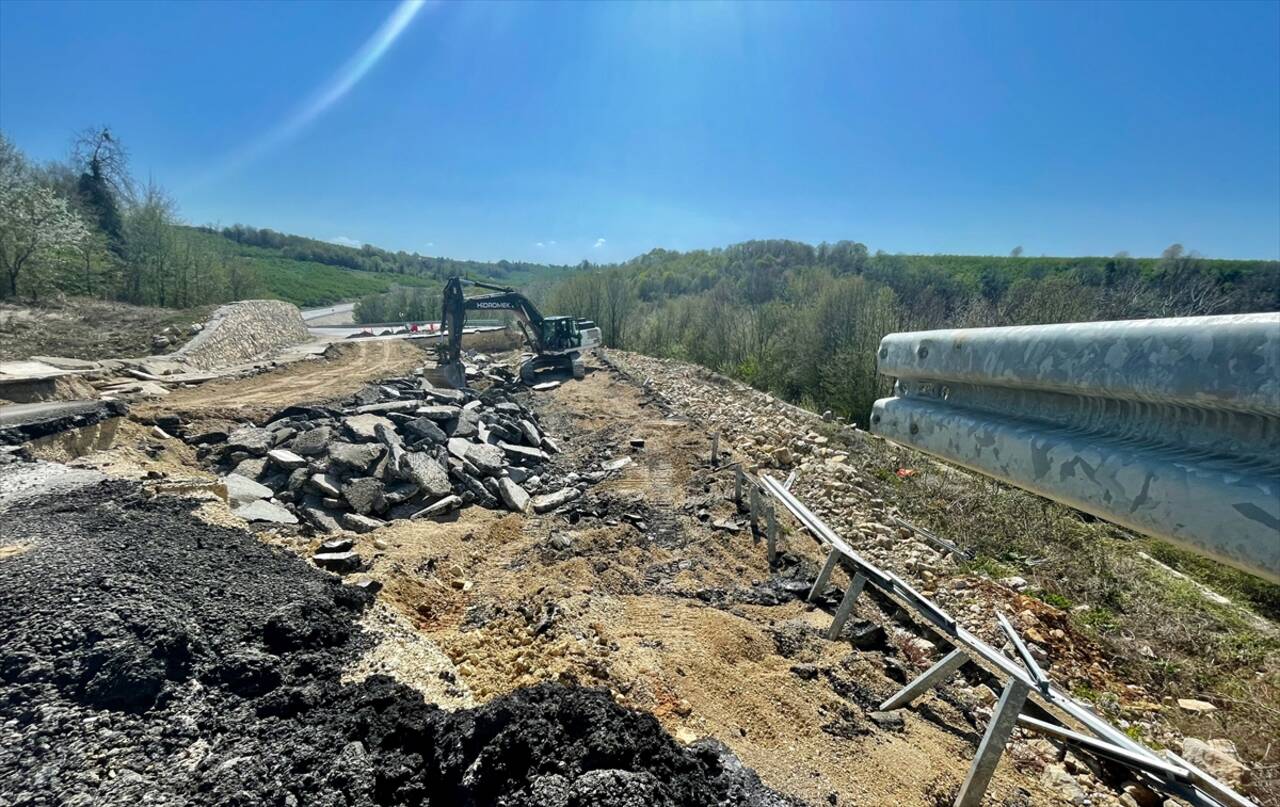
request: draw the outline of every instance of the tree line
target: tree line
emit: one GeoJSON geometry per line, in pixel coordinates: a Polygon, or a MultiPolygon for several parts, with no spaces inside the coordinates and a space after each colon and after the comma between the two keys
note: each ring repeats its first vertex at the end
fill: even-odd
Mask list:
{"type": "Polygon", "coordinates": [[[0,297],[38,302],[56,294],[82,295],[137,304],[180,308],[253,296],[261,283],[249,261],[192,236],[178,218],[177,206],[163,188],[151,181],[140,187],[129,173],[127,150],[107,127],[81,131],[67,160],[35,165],[0,131],[0,268],[3,272],[0,297]]]}
{"type": "Polygon", "coordinates": [[[409,288],[398,286],[385,293],[377,293],[363,296],[357,301],[353,309],[354,322],[365,324],[370,323],[393,323],[416,322],[438,320],[441,315],[441,289],[418,287],[409,288]]]}
{"type": "Polygon", "coordinates": [[[846,241],[815,246],[791,241],[751,241],[722,249],[681,252],[657,250],[618,265],[582,267],[542,294],[549,312],[591,318],[601,326],[606,345],[698,363],[819,411],[826,409],[864,425],[874,399],[890,392],[891,381],[876,375],[876,350],[881,337],[895,331],[1158,317],[1280,310],[1280,261],[1210,261],[1174,243],[1158,258],[1134,258],[1122,253],[1110,258],[1038,258],[1022,256],[1020,248],[1010,257],[898,255],[869,251],[864,244],[846,241]]]}
{"type": "MultiPolygon", "coordinates": [[[[367,289],[371,278],[385,279],[383,289],[398,275],[406,285],[431,285],[458,274],[517,282],[535,275],[551,275],[569,268],[514,261],[463,261],[367,246],[355,247],[243,225],[190,227],[181,221],[175,201],[154,181],[140,186],[130,174],[128,150],[110,129],[102,127],[81,131],[68,158],[36,165],[0,131],[0,298],[39,302],[58,294],[90,296],[131,303],[180,308],[258,296],[283,296],[303,304],[321,302],[314,297],[346,296],[354,289],[367,289]],[[371,274],[341,278],[331,272],[319,282],[323,266],[371,274]]],[[[384,321],[402,318],[382,315],[413,306],[397,291],[382,300],[365,302],[366,311],[384,321]]]]}
{"type": "Polygon", "coordinates": [[[236,224],[219,229],[211,227],[201,228],[207,232],[219,234],[236,244],[273,250],[290,259],[307,261],[360,271],[411,275],[434,278],[442,282],[455,275],[500,279],[523,273],[535,273],[561,268],[542,264],[503,260],[488,262],[424,256],[416,253],[401,251],[394,252],[366,244],[356,247],[278,232],[268,229],[236,224]]]}

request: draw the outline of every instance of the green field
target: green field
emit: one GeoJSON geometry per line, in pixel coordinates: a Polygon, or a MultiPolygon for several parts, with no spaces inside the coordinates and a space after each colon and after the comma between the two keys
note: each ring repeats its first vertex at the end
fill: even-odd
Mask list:
{"type": "Polygon", "coordinates": [[[241,261],[253,276],[253,296],[282,299],[303,308],[318,307],[356,299],[365,295],[387,291],[394,286],[440,287],[436,278],[395,273],[359,271],[317,262],[286,257],[278,250],[236,243],[220,235],[193,228],[183,227],[184,236],[220,253],[241,261]]]}
{"type": "MultiPolygon", "coordinates": [[[[516,287],[544,286],[554,282],[572,271],[572,267],[516,263],[503,261],[492,263],[443,259],[417,259],[421,264],[429,262],[436,265],[391,265],[390,270],[368,271],[286,255],[285,249],[241,243],[218,233],[199,228],[182,227],[183,236],[230,259],[238,260],[253,276],[253,296],[278,298],[305,308],[356,300],[368,295],[388,292],[395,287],[421,287],[438,291],[443,285],[440,276],[454,273],[516,287]],[[394,271],[405,267],[412,271],[394,271]]],[[[294,242],[301,242],[332,253],[365,256],[361,250],[290,236],[282,236],[294,242]]]]}
{"type": "Polygon", "coordinates": [[[368,294],[384,292],[397,285],[408,286],[439,287],[439,283],[434,278],[356,271],[310,262],[277,257],[262,256],[253,258],[253,265],[261,278],[265,296],[277,298],[291,302],[302,308],[318,307],[338,302],[353,300],[368,294]]]}

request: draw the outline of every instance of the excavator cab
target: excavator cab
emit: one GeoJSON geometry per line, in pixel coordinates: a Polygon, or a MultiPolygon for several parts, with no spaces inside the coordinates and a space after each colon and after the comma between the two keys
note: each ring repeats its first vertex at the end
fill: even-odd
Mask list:
{"type": "Polygon", "coordinates": [[[555,316],[545,318],[542,325],[542,342],[548,350],[563,350],[577,347],[580,343],[580,334],[577,322],[574,318],[566,316],[555,316]]]}

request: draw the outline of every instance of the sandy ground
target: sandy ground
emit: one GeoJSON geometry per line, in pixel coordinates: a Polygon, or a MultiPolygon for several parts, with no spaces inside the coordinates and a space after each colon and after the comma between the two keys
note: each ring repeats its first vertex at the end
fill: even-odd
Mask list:
{"type": "MultiPolygon", "coordinates": [[[[712,522],[742,520],[730,498],[732,477],[706,467],[707,434],[697,424],[659,410],[637,386],[597,366],[585,379],[533,397],[545,427],[566,450],[556,460],[567,468],[587,469],[612,456],[633,458],[620,475],[596,486],[578,504],[544,516],[501,513],[473,507],[440,521],[403,521],[355,539],[373,577],[385,586],[363,624],[384,641],[347,672],[347,681],[388,673],[446,708],[470,707],[544,680],[607,687],[619,703],[649,711],[682,743],[709,735],[724,742],[771,787],[817,804],[949,805],[974,754],[981,732],[956,705],[957,695],[945,687],[902,713],[906,725],[900,732],[874,725],[866,714],[901,685],[886,676],[882,653],[822,638],[830,614],[787,597],[765,605],[751,593],[768,588],[772,570],[749,530],[712,529],[712,522]]],[[[337,357],[298,363],[258,376],[182,390],[148,407],[194,419],[253,419],[290,404],[333,400],[376,378],[404,373],[423,360],[421,351],[400,341],[345,345],[337,357]]],[[[118,475],[198,482],[208,478],[182,441],[162,439],[138,423],[124,423],[113,447],[73,461],[118,475]]],[[[990,791],[994,804],[1053,804],[1055,799],[1038,784],[1039,767],[1014,754],[1002,760],[990,791]]],[[[321,538],[267,531],[260,536],[309,556],[321,538]]],[[[821,562],[811,540],[795,536],[783,546],[810,568],[821,562]]],[[[219,502],[202,507],[201,516],[217,523],[238,523],[219,502]]],[[[884,622],[873,603],[863,602],[862,616],[884,622]]],[[[43,449],[46,458],[68,458],[57,445],[43,449]]]]}
{"type": "Polygon", "coordinates": [[[354,340],[333,345],[324,357],[294,362],[260,375],[210,382],[200,386],[175,391],[166,398],[135,408],[135,415],[144,418],[165,414],[176,414],[192,420],[218,418],[243,420],[260,418],[291,404],[309,404],[329,402],[351,394],[370,381],[406,373],[423,364],[423,350],[406,340],[383,340],[366,342],[354,340]]]}
{"type": "MultiPolygon", "coordinates": [[[[572,465],[604,450],[635,459],[620,478],[599,485],[593,493],[609,501],[609,515],[644,513],[647,529],[587,517],[572,525],[564,515],[520,516],[473,508],[446,522],[401,522],[359,538],[359,551],[373,560],[371,575],[385,584],[379,600],[452,662],[452,670],[440,669],[441,656],[419,646],[409,654],[423,660],[375,658],[368,665],[392,672],[443,705],[490,700],[520,687],[551,679],[611,688],[620,703],[650,711],[681,741],[712,735],[728,745],[770,785],[814,803],[924,805],[947,803],[967,771],[979,733],[948,701],[929,695],[919,710],[905,712],[906,729],[898,734],[870,724],[851,690],[876,703],[899,687],[883,673],[878,654],[859,654],[847,641],[829,642],[819,636],[830,616],[798,602],[766,606],[735,602],[733,596],[709,605],[698,594],[740,590],[770,578],[763,550],[746,532],[714,531],[687,510],[705,507],[715,520],[734,517],[729,478],[713,476],[703,465],[707,438],[697,426],[647,407],[638,389],[600,370],[539,397],[545,423],[569,450],[559,461],[572,465]],[[778,634],[802,636],[790,658],[780,654],[778,634]],[[821,672],[810,681],[797,675],[791,667],[810,663],[821,672]],[[570,539],[568,550],[550,544],[554,536],[570,539]],[[629,454],[632,438],[644,439],[644,448],[629,454]]],[[[1053,803],[1030,772],[1020,772],[1005,760],[990,791],[1001,802],[1053,803]]],[[[806,539],[793,546],[818,562],[806,539]]]]}

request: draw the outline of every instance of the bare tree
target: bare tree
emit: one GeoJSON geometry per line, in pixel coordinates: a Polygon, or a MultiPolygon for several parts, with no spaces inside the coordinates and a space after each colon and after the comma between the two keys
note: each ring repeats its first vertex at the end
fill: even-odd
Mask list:
{"type": "Polygon", "coordinates": [[[128,152],[106,125],[84,129],[76,135],[72,150],[72,160],[86,173],[102,179],[121,200],[131,204],[136,198],[136,188],[128,172],[128,152]]]}
{"type": "Polygon", "coordinates": [[[1013,248],[1010,253],[1010,257],[1015,257],[1013,258],[1022,257],[1024,250],[1023,246],[1019,245],[1013,248]]]}

